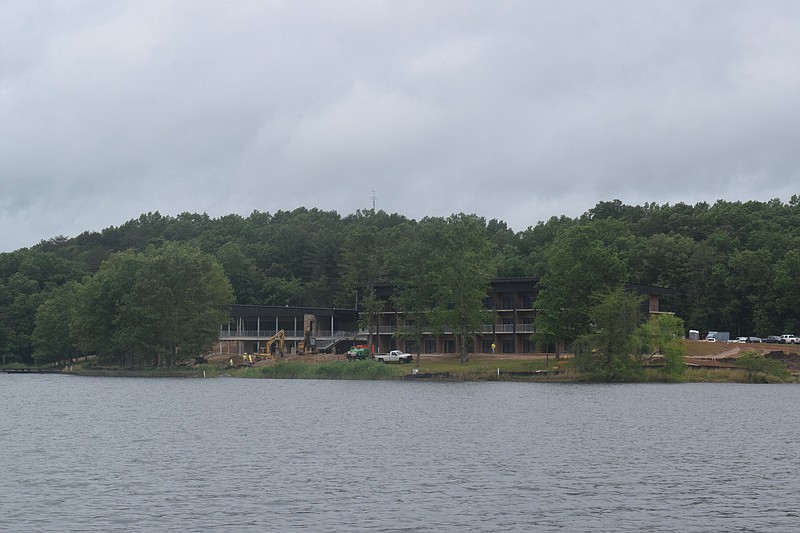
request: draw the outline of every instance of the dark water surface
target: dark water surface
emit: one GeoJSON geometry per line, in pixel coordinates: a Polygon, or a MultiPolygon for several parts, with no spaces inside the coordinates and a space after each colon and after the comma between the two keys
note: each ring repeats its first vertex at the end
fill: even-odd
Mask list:
{"type": "Polygon", "coordinates": [[[800,531],[798,505],[800,465],[800,387],[779,385],[692,384],[688,385],[595,385],[212,379],[142,379],[0,374],[0,531],[467,531],[800,531]]]}

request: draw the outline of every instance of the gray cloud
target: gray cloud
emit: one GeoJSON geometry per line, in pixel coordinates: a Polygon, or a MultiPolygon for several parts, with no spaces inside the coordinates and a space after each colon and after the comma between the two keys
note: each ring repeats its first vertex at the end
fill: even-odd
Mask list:
{"type": "Polygon", "coordinates": [[[502,220],[518,231],[555,215],[577,216],[600,201],[618,198],[628,204],[788,198],[800,192],[800,107],[796,102],[800,87],[800,5],[795,2],[652,1],[480,2],[454,0],[438,2],[99,2],[4,2],[0,8],[0,219],[4,229],[0,250],[8,251],[58,235],[70,236],[122,223],[144,212],[205,212],[212,216],[308,206],[348,213],[371,206],[374,191],[378,208],[416,218],[464,211],[502,220]]]}

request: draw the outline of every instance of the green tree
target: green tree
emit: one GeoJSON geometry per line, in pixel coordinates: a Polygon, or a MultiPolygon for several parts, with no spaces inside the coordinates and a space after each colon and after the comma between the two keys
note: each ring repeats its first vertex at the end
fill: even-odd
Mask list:
{"type": "Polygon", "coordinates": [[[259,300],[260,292],[264,282],[262,272],[258,270],[253,261],[245,255],[240,245],[234,242],[230,242],[223,245],[216,251],[215,256],[219,261],[234,289],[236,303],[243,304],[255,304],[264,303],[263,300],[259,300]]]}
{"type": "Polygon", "coordinates": [[[348,219],[348,230],[345,238],[342,263],[344,284],[348,289],[349,293],[355,295],[361,291],[363,308],[361,315],[361,325],[367,329],[368,345],[372,350],[373,344],[373,333],[377,318],[384,307],[384,301],[376,293],[376,287],[388,281],[393,268],[397,262],[398,257],[392,257],[396,248],[395,239],[404,235],[404,231],[396,229],[405,225],[404,221],[391,220],[384,211],[359,211],[348,219]]]}
{"type": "Polygon", "coordinates": [[[121,364],[135,365],[150,364],[174,364],[177,359],[191,358],[207,352],[218,338],[220,325],[226,322],[233,299],[233,291],[219,263],[212,257],[189,245],[174,243],[166,243],[159,247],[149,247],[145,252],[117,254],[104,263],[98,273],[86,282],[78,301],[75,325],[84,346],[106,360],[115,360],[121,364]]]}
{"type": "Polygon", "coordinates": [[[413,312],[417,320],[428,319],[434,330],[439,332],[452,331],[458,345],[461,363],[468,361],[469,343],[472,337],[488,319],[490,313],[484,306],[490,280],[496,273],[496,261],[495,250],[488,238],[484,221],[476,216],[460,214],[443,219],[426,219],[421,222],[424,247],[410,257],[417,262],[415,267],[407,268],[408,275],[414,275],[413,279],[406,279],[398,292],[398,300],[409,306],[413,305],[413,312]],[[429,311],[425,309],[426,301],[431,306],[429,311]]]}
{"type": "Polygon", "coordinates": [[[398,337],[413,340],[417,359],[419,365],[424,333],[432,329],[433,311],[435,307],[433,277],[429,276],[427,267],[423,268],[432,251],[429,246],[435,224],[422,224],[414,227],[412,232],[408,232],[398,237],[397,248],[403,251],[396,254],[394,266],[395,278],[392,300],[394,306],[403,313],[405,325],[398,333],[398,337]]]}
{"type": "Polygon", "coordinates": [[[5,345],[2,349],[3,353],[12,356],[6,358],[7,362],[17,361],[28,364],[33,362],[32,357],[33,350],[32,339],[36,310],[47,298],[47,294],[38,281],[20,272],[16,272],[7,279],[5,285],[5,292],[7,299],[4,311],[5,321],[2,327],[7,331],[1,336],[5,337],[5,345]]]}
{"type": "Polygon", "coordinates": [[[546,222],[540,222],[520,233],[519,244],[521,254],[527,264],[526,275],[541,277],[547,272],[547,252],[555,241],[558,234],[570,227],[575,226],[575,221],[565,216],[552,217],[546,222]]]}
{"type": "Polygon", "coordinates": [[[539,281],[540,291],[536,302],[537,310],[536,329],[540,334],[538,338],[556,341],[556,357],[559,357],[560,344],[569,342],[588,331],[590,312],[594,294],[618,285],[624,277],[625,268],[618,256],[602,239],[596,228],[588,225],[565,228],[547,249],[547,272],[539,281]]]}
{"type": "Polygon", "coordinates": [[[155,354],[168,365],[174,364],[178,358],[193,358],[207,352],[219,336],[219,326],[228,320],[230,306],[234,301],[232,288],[219,263],[213,258],[188,245],[167,243],[161,247],[148,249],[144,254],[144,260],[134,279],[130,292],[125,295],[119,317],[121,323],[128,325],[125,340],[142,352],[155,354]]]}
{"type": "Polygon", "coordinates": [[[757,251],[739,249],[728,258],[725,281],[725,285],[728,305],[730,309],[731,321],[737,336],[751,335],[756,331],[772,331],[773,327],[756,328],[756,316],[764,316],[762,309],[772,304],[772,298],[765,297],[774,283],[774,270],[771,266],[771,255],[768,250],[764,249],[757,251]]]}
{"type": "Polygon", "coordinates": [[[121,341],[120,336],[125,331],[126,325],[120,322],[119,317],[125,296],[131,292],[134,278],[141,267],[142,255],[132,251],[127,251],[113,254],[101,264],[97,273],[85,280],[77,290],[72,325],[72,333],[82,353],[88,355],[96,355],[101,363],[114,363],[124,366],[134,366],[134,357],[132,347],[121,341]]]}
{"type": "Polygon", "coordinates": [[[669,375],[681,375],[685,370],[685,346],[682,340],[685,331],[683,320],[674,315],[668,314],[651,316],[648,321],[640,326],[634,333],[634,341],[633,346],[636,352],[642,354],[660,354],[664,360],[664,372],[669,375]]]}
{"type": "Polygon", "coordinates": [[[488,238],[494,246],[498,253],[497,270],[498,277],[522,277],[530,275],[531,270],[520,250],[520,241],[519,236],[510,229],[505,222],[500,221],[496,219],[492,219],[487,223],[486,227],[488,238]]]}
{"type": "Polygon", "coordinates": [[[597,294],[593,297],[594,305],[589,311],[591,331],[579,337],[575,344],[575,360],[577,369],[591,372],[603,379],[615,381],[630,379],[641,371],[641,361],[635,340],[635,333],[640,324],[641,311],[644,297],[627,292],[620,286],[602,294],[597,294]]]}
{"type": "Polygon", "coordinates": [[[775,273],[775,283],[774,287],[775,301],[775,308],[778,314],[777,323],[783,333],[790,333],[800,331],[800,314],[798,310],[797,300],[800,293],[800,249],[794,249],[787,252],[785,256],[774,265],[775,273]]]}
{"type": "Polygon", "coordinates": [[[51,292],[48,299],[38,307],[35,318],[35,326],[32,337],[33,349],[33,359],[36,364],[41,365],[72,359],[78,355],[76,344],[74,340],[71,328],[74,314],[74,304],[79,286],[77,282],[71,282],[51,292]]]}
{"type": "Polygon", "coordinates": [[[695,244],[692,239],[677,235],[656,234],[649,237],[641,237],[637,239],[631,252],[631,277],[629,281],[650,285],[674,288],[680,284],[680,274],[684,271],[695,244]]]}

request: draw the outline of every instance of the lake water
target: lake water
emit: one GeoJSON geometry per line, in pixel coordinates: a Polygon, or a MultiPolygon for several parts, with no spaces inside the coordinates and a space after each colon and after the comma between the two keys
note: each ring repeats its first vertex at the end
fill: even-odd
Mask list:
{"type": "Polygon", "coordinates": [[[68,376],[0,374],[0,531],[199,531],[244,532],[269,531],[596,531],[799,531],[800,387],[789,385],[689,384],[683,385],[578,385],[527,383],[454,383],[284,380],[94,378],[68,376]]]}

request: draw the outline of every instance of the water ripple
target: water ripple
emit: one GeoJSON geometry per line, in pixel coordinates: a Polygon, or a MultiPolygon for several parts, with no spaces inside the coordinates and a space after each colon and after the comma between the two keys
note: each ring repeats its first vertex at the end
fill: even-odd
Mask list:
{"type": "Polygon", "coordinates": [[[413,532],[468,531],[654,531],[796,531],[799,449],[796,438],[798,387],[711,384],[695,385],[563,385],[508,383],[403,383],[331,381],[123,379],[0,375],[0,531],[284,531],[288,530],[413,532]]]}

